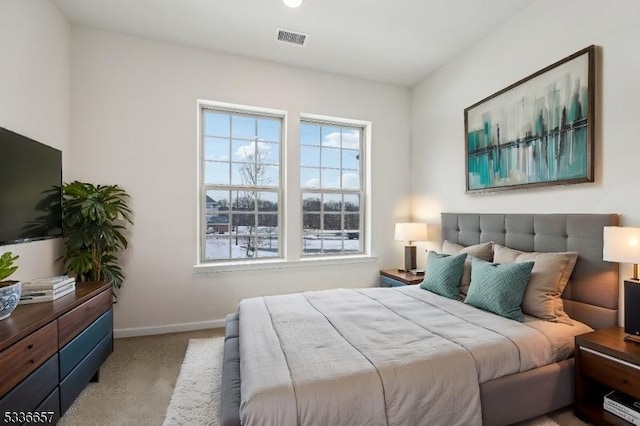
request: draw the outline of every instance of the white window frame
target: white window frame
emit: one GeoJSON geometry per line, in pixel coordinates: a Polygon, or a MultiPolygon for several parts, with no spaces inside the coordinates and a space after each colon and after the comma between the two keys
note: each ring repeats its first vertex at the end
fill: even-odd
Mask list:
{"type": "MultiPolygon", "coordinates": [[[[369,123],[356,123],[352,120],[324,117],[320,119],[315,116],[306,116],[301,116],[298,125],[307,124],[329,127],[347,128],[358,129],[360,134],[359,147],[359,189],[305,187],[299,182],[301,205],[300,211],[301,219],[300,239],[301,253],[302,258],[325,257],[340,257],[366,254],[367,250],[366,242],[368,233],[365,225],[367,217],[366,199],[367,199],[366,171],[367,157],[366,152],[368,128],[369,123]],[[355,252],[311,253],[304,254],[304,197],[305,193],[315,193],[325,195],[359,195],[359,227],[358,232],[359,250],[355,252]]],[[[324,211],[324,203],[321,201],[319,214],[321,224],[324,231],[324,219],[327,214],[336,214],[336,212],[328,213],[324,211]]],[[[340,171],[343,171],[342,167],[343,149],[341,145],[340,150],[340,171]]],[[[321,155],[318,169],[320,177],[323,166],[321,155]]],[[[339,213],[342,220],[346,213],[343,206],[339,213]]],[[[302,167],[299,157],[297,166],[300,171],[302,167]]],[[[344,241],[345,235],[342,235],[342,245],[344,251],[344,241]]],[[[318,148],[322,150],[322,140],[318,148]]],[[[302,141],[299,141],[299,147],[303,146],[302,141]]]]}
{"type": "Polygon", "coordinates": [[[222,273],[240,271],[309,268],[324,266],[363,264],[377,264],[378,260],[371,250],[372,243],[371,220],[371,147],[372,123],[369,121],[306,113],[300,113],[296,121],[289,123],[287,111],[283,110],[197,99],[197,195],[197,251],[193,272],[197,274],[222,273]],[[258,114],[281,117],[282,123],[280,158],[280,166],[279,229],[279,239],[281,257],[271,258],[215,260],[202,261],[204,246],[203,236],[206,235],[205,192],[201,187],[203,180],[203,158],[204,140],[201,120],[203,107],[233,111],[241,113],[258,114]],[[361,162],[361,216],[360,220],[362,253],[312,256],[302,254],[302,191],[300,183],[300,143],[299,139],[300,125],[301,121],[318,121],[347,126],[363,127],[363,137],[361,153],[364,157],[361,162]],[[295,135],[289,139],[288,133],[295,135]]]}
{"type": "MultiPolygon", "coordinates": [[[[197,163],[198,171],[198,230],[197,235],[198,245],[196,266],[201,265],[209,265],[262,262],[272,260],[281,260],[285,257],[285,253],[283,241],[285,236],[283,215],[284,171],[284,162],[286,115],[286,111],[212,101],[198,100],[198,159],[197,163]],[[204,167],[205,132],[203,120],[204,114],[207,110],[243,116],[275,118],[281,121],[278,160],[278,185],[266,187],[258,185],[254,186],[233,184],[230,179],[229,184],[209,184],[204,181],[205,172],[204,167]],[[277,214],[278,220],[278,256],[266,257],[205,259],[207,227],[206,216],[206,195],[208,190],[240,191],[277,192],[278,204],[277,214]]],[[[233,225],[230,220],[229,226],[233,225]]]]}

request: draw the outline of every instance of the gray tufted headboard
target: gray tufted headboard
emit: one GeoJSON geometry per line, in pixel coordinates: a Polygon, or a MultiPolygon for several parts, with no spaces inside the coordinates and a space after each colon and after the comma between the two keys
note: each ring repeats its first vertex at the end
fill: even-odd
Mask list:
{"type": "Polygon", "coordinates": [[[491,241],[515,249],[525,251],[577,251],[579,256],[570,280],[563,294],[564,307],[569,316],[596,329],[618,325],[618,298],[619,284],[617,263],[606,262],[602,260],[603,238],[603,227],[619,225],[619,218],[618,214],[502,214],[442,213],[442,238],[465,246],[491,241]]]}

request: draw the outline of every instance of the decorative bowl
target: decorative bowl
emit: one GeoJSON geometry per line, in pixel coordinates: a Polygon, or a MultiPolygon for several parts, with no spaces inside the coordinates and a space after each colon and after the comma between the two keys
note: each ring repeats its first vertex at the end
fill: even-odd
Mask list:
{"type": "Polygon", "coordinates": [[[0,282],[0,320],[3,320],[9,317],[16,307],[20,298],[21,292],[21,282],[17,281],[7,281],[3,282],[0,282]]]}

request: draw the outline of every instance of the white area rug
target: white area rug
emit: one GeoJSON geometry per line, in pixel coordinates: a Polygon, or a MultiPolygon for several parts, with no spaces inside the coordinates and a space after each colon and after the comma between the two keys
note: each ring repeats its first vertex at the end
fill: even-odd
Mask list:
{"type": "Polygon", "coordinates": [[[224,337],[206,339],[190,339],[186,353],[167,412],[163,426],[219,426],[220,417],[219,413],[224,337]]]}
{"type": "Polygon", "coordinates": [[[550,418],[546,416],[542,416],[531,420],[519,423],[515,426],[559,426],[558,423],[557,423],[550,418]]]}
{"type": "MultiPolygon", "coordinates": [[[[224,338],[220,337],[209,339],[194,339],[190,340],[165,419],[164,426],[219,426],[220,393],[224,338]]],[[[558,424],[546,416],[518,424],[518,426],[557,426],[558,424]]]]}

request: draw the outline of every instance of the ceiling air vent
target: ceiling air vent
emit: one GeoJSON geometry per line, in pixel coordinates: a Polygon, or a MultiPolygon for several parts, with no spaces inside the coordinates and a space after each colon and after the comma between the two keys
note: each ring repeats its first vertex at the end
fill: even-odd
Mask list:
{"type": "Polygon", "coordinates": [[[280,28],[276,28],[277,31],[276,40],[280,42],[292,44],[300,46],[303,46],[308,36],[307,34],[297,32],[289,30],[282,29],[280,28]]]}

